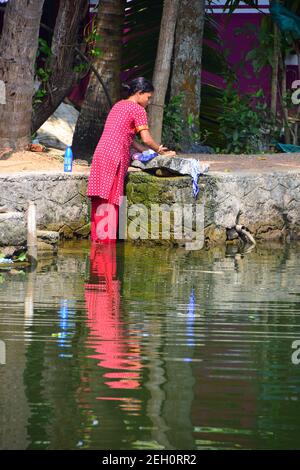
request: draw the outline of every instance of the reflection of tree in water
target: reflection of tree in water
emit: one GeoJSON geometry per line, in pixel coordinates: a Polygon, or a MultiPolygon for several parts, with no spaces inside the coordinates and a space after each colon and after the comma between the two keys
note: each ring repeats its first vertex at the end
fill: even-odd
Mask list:
{"type": "MultiPolygon", "coordinates": [[[[291,343],[299,329],[299,266],[296,249],[272,245],[270,249],[257,247],[248,254],[220,249],[207,252],[188,253],[182,250],[151,249],[125,246],[126,264],[119,255],[117,265],[114,251],[90,252],[91,264],[85,288],[84,305],[82,277],[84,263],[78,264],[79,257],[62,257],[54,271],[38,273],[35,280],[34,314],[28,310],[33,304],[33,287],[28,283],[25,314],[26,336],[24,386],[30,413],[27,422],[29,448],[99,448],[162,447],[166,448],[227,447],[275,448],[296,446],[299,433],[299,368],[291,364],[291,343]],[[59,302],[61,298],[74,299],[70,314],[64,309],[71,304],[59,302]]],[[[16,288],[10,299],[16,302],[16,288]]]]}
{"type": "Polygon", "coordinates": [[[300,337],[300,323],[299,319],[300,305],[300,290],[299,286],[300,268],[297,255],[290,245],[283,246],[274,244],[268,253],[262,251],[261,256],[268,256],[272,261],[269,265],[269,284],[265,287],[269,287],[270,291],[268,298],[264,305],[265,314],[262,326],[265,341],[259,351],[255,351],[257,359],[257,366],[262,378],[257,391],[258,403],[259,403],[257,425],[259,431],[263,436],[269,447],[285,449],[298,448],[300,427],[299,425],[300,411],[299,403],[300,381],[299,369],[293,365],[291,360],[292,350],[291,345],[296,336],[300,337]]]}
{"type": "MultiPolygon", "coordinates": [[[[286,318],[280,314],[293,303],[287,297],[287,291],[298,287],[286,285],[291,272],[297,270],[295,252],[290,256],[290,249],[281,245],[264,246],[246,253],[234,249],[227,253],[222,249],[192,253],[159,249],[150,250],[136,248],[136,258],[128,257],[124,281],[124,290],[128,297],[144,303],[142,316],[145,329],[151,333],[151,342],[143,341],[143,351],[149,362],[148,366],[150,379],[145,386],[150,389],[152,398],[156,393],[155,407],[150,410],[151,397],[147,404],[147,414],[156,425],[153,435],[159,444],[179,447],[185,443],[186,447],[201,446],[216,447],[257,446],[262,437],[272,448],[267,429],[260,430],[260,388],[266,378],[265,374],[272,363],[272,349],[279,348],[282,343],[274,334],[274,323],[278,323],[278,333],[286,318]],[[184,329],[187,321],[186,302],[193,285],[195,285],[196,313],[194,325],[195,346],[191,352],[191,363],[185,363],[184,329]]],[[[275,368],[285,361],[281,351],[275,362],[275,368]]],[[[298,323],[298,315],[290,315],[291,325],[298,323]]],[[[278,391],[274,376],[269,379],[278,391]]],[[[290,360],[290,351],[287,345],[287,360],[290,360]]]]}
{"type": "MultiPolygon", "coordinates": [[[[55,305],[40,310],[37,306],[33,310],[34,302],[45,301],[45,293],[41,286],[45,287],[48,272],[37,272],[34,278],[34,284],[30,282],[32,273],[28,273],[28,285],[25,306],[27,310],[25,314],[26,324],[29,330],[28,334],[31,339],[27,348],[26,357],[26,366],[24,372],[24,386],[30,409],[30,413],[27,424],[27,429],[29,441],[28,449],[65,449],[74,447],[80,435],[78,424],[81,420],[81,412],[78,408],[75,398],[80,376],[77,356],[75,353],[80,335],[76,335],[79,324],[75,322],[77,313],[74,308],[69,312],[68,307],[70,303],[74,306],[74,301],[60,300],[58,310],[55,305]],[[56,322],[59,329],[59,333],[53,333],[56,322]]],[[[47,294],[51,297],[51,289],[60,289],[61,275],[52,270],[53,266],[47,266],[51,273],[51,287],[47,294]]],[[[75,287],[63,283],[64,294],[70,296],[74,294],[75,287]]]]}
{"type": "Polygon", "coordinates": [[[147,360],[144,376],[144,388],[150,393],[146,403],[146,415],[151,421],[151,440],[154,446],[169,449],[191,449],[195,448],[191,418],[194,380],[192,369],[192,365],[194,345],[192,339],[192,334],[195,311],[195,295],[192,285],[181,288],[181,282],[177,274],[177,263],[181,259],[177,251],[167,250],[161,248],[149,249],[128,246],[126,254],[126,262],[123,285],[124,295],[141,305],[140,315],[137,308],[132,312],[127,312],[131,322],[138,322],[143,325],[142,351],[147,360]],[[178,330],[178,314],[183,316],[178,330]],[[130,255],[135,248],[135,256],[130,255]]]}
{"type": "Polygon", "coordinates": [[[82,439],[82,423],[89,427],[93,421],[93,414],[91,410],[78,406],[77,391],[80,386],[81,380],[82,357],[85,351],[85,339],[87,335],[87,330],[80,316],[81,312],[75,299],[81,299],[82,280],[80,274],[84,265],[84,261],[81,256],[59,256],[58,264],[56,259],[40,260],[38,266],[38,273],[29,273],[26,280],[25,313],[26,338],[28,342],[25,355],[26,363],[23,377],[25,391],[30,412],[27,420],[28,448],[39,449],[62,449],[75,448],[77,443],[82,439]]]}

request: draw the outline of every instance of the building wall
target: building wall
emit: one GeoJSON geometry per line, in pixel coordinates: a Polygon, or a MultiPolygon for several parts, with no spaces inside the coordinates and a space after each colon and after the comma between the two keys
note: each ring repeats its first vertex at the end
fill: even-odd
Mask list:
{"type": "MultiPolygon", "coordinates": [[[[245,28],[248,23],[258,31],[264,14],[269,14],[269,0],[259,0],[259,11],[241,2],[241,7],[237,9],[230,15],[228,9],[223,10],[226,0],[214,0],[213,4],[207,7],[207,14],[211,16],[218,26],[223,51],[227,49],[229,53],[227,60],[232,69],[236,70],[241,93],[251,93],[256,91],[260,88],[262,88],[268,100],[270,99],[270,90],[271,68],[266,66],[256,78],[251,64],[245,62],[245,58],[248,52],[259,43],[254,33],[248,31],[237,35],[237,29],[245,28]]],[[[212,84],[220,87],[224,87],[225,83],[221,78],[204,71],[202,79],[203,83],[208,84],[212,84]]]]}

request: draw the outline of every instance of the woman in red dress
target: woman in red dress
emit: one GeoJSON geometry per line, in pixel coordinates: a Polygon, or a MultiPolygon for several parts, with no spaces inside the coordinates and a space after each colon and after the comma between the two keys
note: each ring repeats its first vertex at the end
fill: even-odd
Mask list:
{"type": "Polygon", "coordinates": [[[147,116],[145,109],[148,105],[154,91],[153,84],[141,76],[124,85],[129,97],[116,103],[111,110],[107,118],[103,133],[94,153],[88,185],[87,196],[91,198],[91,241],[96,242],[106,242],[115,241],[117,237],[118,213],[124,190],[124,182],[130,162],[130,150],[131,146],[140,151],[146,150],[141,145],[134,141],[135,136],[139,133],[144,144],[158,153],[163,154],[167,149],[154,141],[149,131],[147,116]]]}
{"type": "MultiPolygon", "coordinates": [[[[90,348],[94,350],[94,354],[88,357],[98,359],[98,364],[102,369],[102,376],[106,385],[112,389],[136,389],[140,387],[140,372],[142,368],[140,360],[141,353],[140,348],[141,332],[135,328],[136,333],[130,336],[130,342],[126,334],[126,330],[120,303],[121,282],[118,278],[117,271],[117,263],[116,244],[98,244],[92,243],[90,250],[90,275],[88,281],[85,285],[85,297],[88,316],[89,336],[88,340],[90,348]]],[[[102,395],[101,399],[116,399],[127,401],[125,397],[113,395],[102,395]]],[[[128,397],[128,407],[132,399],[128,397]]]]}

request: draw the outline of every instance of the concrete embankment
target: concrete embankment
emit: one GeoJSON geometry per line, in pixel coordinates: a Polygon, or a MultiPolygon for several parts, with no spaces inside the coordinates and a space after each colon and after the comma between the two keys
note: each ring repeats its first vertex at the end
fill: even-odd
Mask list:
{"type": "MultiPolygon", "coordinates": [[[[257,240],[272,239],[300,239],[300,155],[288,156],[252,156],[248,157],[234,156],[187,156],[210,163],[210,171],[200,179],[200,195],[196,201],[193,196],[191,178],[187,176],[159,176],[142,172],[129,172],[127,184],[128,204],[142,204],[148,207],[152,204],[165,205],[179,204],[204,205],[205,242],[210,245],[225,243],[232,235],[229,230],[238,222],[247,227],[257,240]]],[[[26,228],[23,217],[29,200],[35,202],[37,211],[37,226],[39,230],[57,232],[60,238],[89,237],[89,200],[86,196],[88,170],[67,175],[60,171],[27,171],[16,173],[0,173],[0,246],[21,245],[26,243],[26,228]]]]}

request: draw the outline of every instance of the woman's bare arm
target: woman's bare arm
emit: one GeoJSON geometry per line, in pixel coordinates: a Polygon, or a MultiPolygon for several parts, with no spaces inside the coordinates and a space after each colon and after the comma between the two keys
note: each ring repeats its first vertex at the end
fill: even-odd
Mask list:
{"type": "Polygon", "coordinates": [[[141,153],[146,150],[148,150],[148,147],[145,146],[135,141],[132,143],[132,147],[139,152],[141,152],[141,153]]]}
{"type": "Polygon", "coordinates": [[[153,150],[158,153],[163,153],[169,150],[161,145],[160,145],[153,139],[149,131],[150,130],[143,130],[139,132],[143,143],[153,150]]]}

